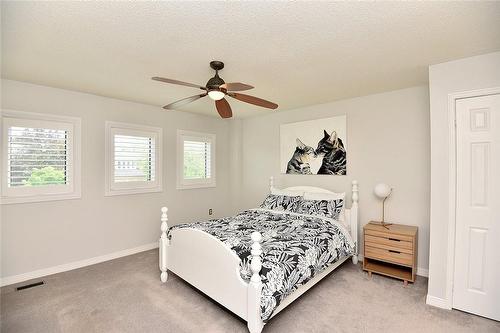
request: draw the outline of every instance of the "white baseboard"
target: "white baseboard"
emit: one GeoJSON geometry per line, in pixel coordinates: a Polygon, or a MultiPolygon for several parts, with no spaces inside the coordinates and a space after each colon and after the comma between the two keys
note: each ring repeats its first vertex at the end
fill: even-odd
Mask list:
{"type": "MultiPolygon", "coordinates": [[[[417,267],[417,273],[415,273],[419,276],[426,277],[428,277],[429,273],[428,269],[427,268],[417,267]]],[[[358,258],[359,262],[362,262],[363,260],[363,256],[362,254],[358,254],[358,258]]]]}
{"type": "Polygon", "coordinates": [[[47,268],[8,277],[1,278],[0,283],[0,287],[9,285],[41,277],[58,273],[68,271],[95,264],[142,252],[153,249],[158,247],[158,242],[152,243],[129,249],[122,250],[101,256],[91,258],[69,263],[47,268]]]}
{"type": "Polygon", "coordinates": [[[420,267],[417,267],[417,275],[424,277],[428,277],[429,276],[429,272],[428,269],[420,267]]]}
{"type": "Polygon", "coordinates": [[[448,300],[437,297],[431,295],[427,295],[426,300],[426,304],[444,309],[451,310],[451,306],[448,301],[448,300]]]}

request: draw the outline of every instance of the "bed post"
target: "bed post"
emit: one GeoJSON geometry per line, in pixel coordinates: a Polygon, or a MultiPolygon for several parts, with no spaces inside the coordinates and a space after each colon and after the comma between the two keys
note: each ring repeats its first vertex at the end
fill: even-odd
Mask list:
{"type": "Polygon", "coordinates": [[[262,284],[260,275],[260,271],[262,267],[261,256],[262,252],[260,243],[262,239],[262,235],[256,231],[251,234],[252,243],[251,250],[251,255],[252,257],[250,265],[252,275],[248,287],[248,301],[247,305],[248,311],[247,318],[248,326],[250,333],[261,333],[264,324],[261,318],[261,309],[260,305],[261,301],[261,296],[262,284]]]}
{"type": "Polygon", "coordinates": [[[168,229],[168,225],[167,223],[168,219],[167,215],[168,207],[162,207],[161,210],[162,214],[161,215],[161,236],[159,242],[159,267],[161,271],[161,275],[160,276],[161,282],[165,283],[168,277],[167,268],[167,252],[169,241],[166,233],[168,229]]]}
{"type": "Polygon", "coordinates": [[[352,204],[350,212],[351,231],[351,235],[354,241],[355,245],[354,253],[352,259],[353,264],[357,265],[358,261],[358,252],[359,248],[358,246],[359,242],[358,237],[358,202],[359,198],[358,183],[355,179],[352,182],[352,204]]]}
{"type": "Polygon", "coordinates": [[[269,193],[271,193],[272,189],[274,186],[274,178],[272,175],[269,179],[269,193]]]}

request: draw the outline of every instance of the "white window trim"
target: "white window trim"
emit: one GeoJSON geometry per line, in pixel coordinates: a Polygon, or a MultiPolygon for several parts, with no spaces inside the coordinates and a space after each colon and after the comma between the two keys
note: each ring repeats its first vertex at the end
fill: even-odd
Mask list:
{"type": "Polygon", "coordinates": [[[181,190],[188,189],[205,188],[216,187],[216,136],[215,134],[190,131],[178,129],[177,132],[177,189],[181,190]],[[210,158],[211,176],[209,179],[189,179],[191,180],[184,179],[184,141],[186,140],[210,142],[211,146],[210,152],[211,154],[210,158]]]}
{"type": "Polygon", "coordinates": [[[2,183],[1,190],[2,194],[0,204],[10,204],[61,200],[76,199],[81,198],[81,118],[28,112],[12,110],[2,110],[2,134],[1,138],[2,144],[2,183]],[[30,188],[21,188],[14,190],[8,187],[7,171],[8,167],[7,154],[7,149],[8,141],[6,140],[7,128],[11,122],[10,118],[21,120],[28,125],[33,127],[46,125],[53,127],[53,122],[58,122],[57,127],[63,129],[70,130],[69,162],[72,167],[68,170],[69,184],[53,186],[30,188]]]}
{"type": "Polygon", "coordinates": [[[105,121],[105,196],[124,195],[147,193],[162,192],[163,190],[162,176],[163,172],[162,167],[162,162],[163,132],[162,128],[148,126],[110,121],[105,121]],[[114,135],[116,130],[125,130],[127,135],[133,135],[134,131],[138,135],[151,136],[155,137],[155,182],[131,182],[119,184],[114,183],[114,135]]]}

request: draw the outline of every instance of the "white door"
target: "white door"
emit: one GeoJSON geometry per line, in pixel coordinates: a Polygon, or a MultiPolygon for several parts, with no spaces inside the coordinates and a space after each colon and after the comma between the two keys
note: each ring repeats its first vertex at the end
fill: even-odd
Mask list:
{"type": "Polygon", "coordinates": [[[456,102],[456,130],[457,175],[455,261],[453,292],[453,307],[465,311],[500,321],[500,94],[463,99],[456,102]]]}

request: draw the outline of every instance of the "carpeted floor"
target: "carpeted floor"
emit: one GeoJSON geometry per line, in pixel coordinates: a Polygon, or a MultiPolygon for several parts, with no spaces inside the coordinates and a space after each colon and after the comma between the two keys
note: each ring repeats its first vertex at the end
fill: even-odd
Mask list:
{"type": "MultiPolygon", "coordinates": [[[[49,276],[43,279],[47,285],[21,291],[15,291],[16,285],[1,288],[1,333],[16,332],[176,332],[247,332],[246,323],[173,275],[164,286],[159,280],[157,251],[153,250],[81,269],[49,276]]],[[[458,311],[447,311],[425,305],[427,279],[419,277],[416,283],[405,288],[400,281],[374,275],[371,279],[360,269],[348,261],[275,317],[265,326],[263,332],[405,332],[500,332],[500,323],[458,311]]]]}

